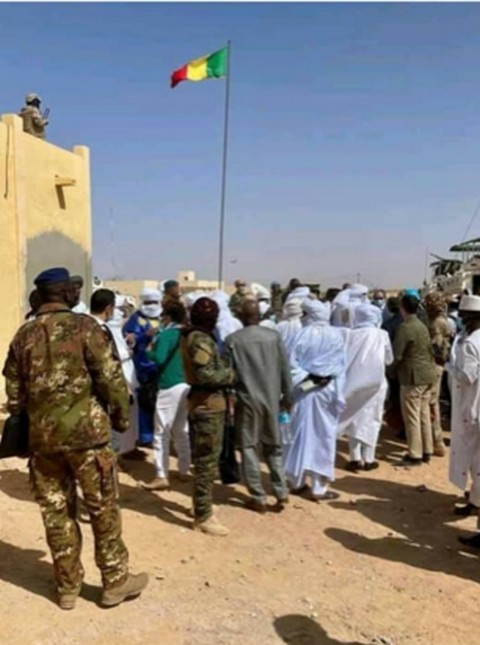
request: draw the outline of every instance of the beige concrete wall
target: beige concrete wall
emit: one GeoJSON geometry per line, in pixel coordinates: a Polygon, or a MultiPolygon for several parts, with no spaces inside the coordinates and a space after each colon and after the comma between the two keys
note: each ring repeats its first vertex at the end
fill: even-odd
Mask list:
{"type": "Polygon", "coordinates": [[[85,285],[91,285],[91,210],[89,150],[80,146],[68,151],[24,133],[21,119],[14,115],[2,115],[0,122],[0,212],[1,224],[0,247],[0,298],[3,305],[0,329],[0,361],[2,365],[11,338],[22,321],[27,308],[28,295],[33,287],[33,279],[40,271],[53,266],[65,266],[73,273],[81,274],[85,279],[85,285]]]}

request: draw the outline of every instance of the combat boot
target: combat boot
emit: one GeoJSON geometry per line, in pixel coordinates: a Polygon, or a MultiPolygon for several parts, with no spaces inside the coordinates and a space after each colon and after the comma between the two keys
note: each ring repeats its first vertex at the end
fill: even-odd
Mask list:
{"type": "Polygon", "coordinates": [[[212,515],[212,516],[207,519],[202,521],[196,520],[193,526],[194,530],[200,531],[208,535],[217,536],[226,536],[229,534],[229,530],[220,523],[216,517],[212,515]]]}
{"type": "Polygon", "coordinates": [[[58,599],[58,603],[59,607],[63,610],[73,610],[76,604],[76,600],[80,592],[80,591],[76,592],[59,594],[58,599]]]}
{"type": "Polygon", "coordinates": [[[114,607],[129,599],[133,599],[141,594],[143,590],[147,587],[149,579],[147,573],[142,573],[135,575],[129,573],[125,582],[110,589],[104,590],[102,595],[101,604],[106,607],[114,607]]]}
{"type": "Polygon", "coordinates": [[[163,477],[155,477],[150,483],[144,482],[140,482],[140,485],[143,489],[153,491],[165,491],[169,489],[170,485],[168,479],[163,477]]]}

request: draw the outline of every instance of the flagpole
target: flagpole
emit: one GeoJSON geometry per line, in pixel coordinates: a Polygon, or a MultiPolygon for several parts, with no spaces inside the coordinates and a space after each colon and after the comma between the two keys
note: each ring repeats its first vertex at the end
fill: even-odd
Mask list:
{"type": "Polygon", "coordinates": [[[227,40],[227,64],[226,77],[225,100],[224,125],[223,140],[222,169],[221,188],[220,211],[219,243],[218,274],[218,288],[222,289],[223,276],[224,272],[224,244],[225,222],[226,188],[228,150],[229,113],[230,95],[230,68],[231,46],[231,41],[227,40]]]}

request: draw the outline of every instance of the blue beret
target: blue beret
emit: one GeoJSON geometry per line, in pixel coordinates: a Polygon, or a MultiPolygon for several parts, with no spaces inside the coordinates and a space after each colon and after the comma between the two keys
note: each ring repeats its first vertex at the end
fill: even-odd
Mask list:
{"type": "Polygon", "coordinates": [[[70,276],[69,271],[65,268],[52,268],[42,272],[35,278],[34,282],[35,286],[44,285],[48,285],[62,283],[70,281],[70,276]]]}

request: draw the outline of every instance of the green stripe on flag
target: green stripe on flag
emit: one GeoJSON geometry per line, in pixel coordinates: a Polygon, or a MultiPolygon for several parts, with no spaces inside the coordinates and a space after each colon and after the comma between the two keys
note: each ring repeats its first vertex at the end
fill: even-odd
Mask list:
{"type": "Polygon", "coordinates": [[[219,78],[227,76],[228,58],[228,48],[226,47],[210,55],[207,59],[207,78],[219,78]]]}

